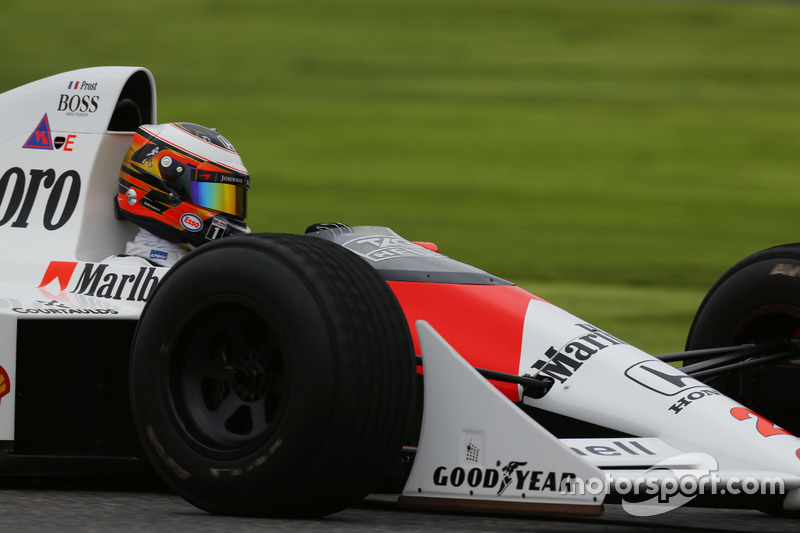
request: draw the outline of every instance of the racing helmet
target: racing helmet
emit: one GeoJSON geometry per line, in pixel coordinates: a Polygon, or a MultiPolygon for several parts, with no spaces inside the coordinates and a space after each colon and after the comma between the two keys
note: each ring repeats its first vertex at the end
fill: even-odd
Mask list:
{"type": "Polygon", "coordinates": [[[246,195],[249,188],[249,174],[233,145],[216,130],[192,123],[181,122],[139,126],[135,132],[132,143],[122,163],[119,179],[119,189],[115,202],[117,217],[129,220],[157,236],[175,243],[185,243],[195,246],[226,236],[250,231],[245,222],[246,210],[246,195]]]}

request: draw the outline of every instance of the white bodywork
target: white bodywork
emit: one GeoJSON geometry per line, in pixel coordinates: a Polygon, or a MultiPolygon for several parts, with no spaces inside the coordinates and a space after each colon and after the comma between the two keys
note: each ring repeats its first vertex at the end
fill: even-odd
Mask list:
{"type": "Polygon", "coordinates": [[[0,94],[0,112],[4,119],[0,131],[0,239],[3,249],[0,262],[0,441],[13,441],[14,435],[16,364],[16,328],[18,319],[59,318],[138,318],[148,295],[165,269],[99,264],[103,259],[123,252],[136,231],[136,226],[115,219],[112,202],[117,192],[120,165],[133,137],[133,131],[109,131],[109,125],[120,98],[127,98],[132,83],[147,105],[141,110],[143,123],[156,123],[155,85],[151,73],[145,69],[132,67],[99,67],[68,72],[37,81],[0,94]]]}
{"type": "MultiPolygon", "coordinates": [[[[556,439],[475,372],[427,322],[418,325],[425,367],[425,408],[420,448],[402,500],[409,505],[528,512],[592,514],[598,512],[605,494],[562,491],[565,481],[604,478],[616,489],[623,479],[653,480],[664,476],[665,470],[650,470],[658,465],[670,472],[716,472],[722,480],[736,477],[779,478],[787,495],[786,508],[800,509],[796,488],[800,485],[800,441],[749,410],[676,369],[542,301],[531,299],[525,316],[519,374],[543,374],[556,380],[552,389],[541,399],[524,398],[532,406],[609,427],[632,436],[623,438],[556,439]]],[[[0,134],[0,274],[0,441],[14,441],[17,321],[50,318],[138,319],[146,300],[167,269],[109,263],[103,259],[122,253],[137,228],[114,217],[112,203],[117,192],[119,168],[136,128],[109,130],[120,100],[142,97],[140,123],[156,123],[155,83],[147,69],[128,67],[99,67],[60,74],[0,94],[0,111],[4,119],[0,134]]],[[[679,498],[671,500],[673,506],[684,502],[679,498]]]]}
{"type": "Polygon", "coordinates": [[[691,501],[697,495],[719,495],[748,489],[748,494],[786,494],[783,505],[786,510],[800,509],[800,440],[740,404],[670,366],[546,302],[531,300],[526,314],[519,375],[540,372],[556,379],[553,387],[542,399],[523,398],[526,404],[628,433],[634,437],[557,440],[476,373],[425,321],[417,324],[425,367],[425,407],[418,455],[402,496],[406,506],[436,509],[467,509],[538,514],[591,514],[609,492],[623,493],[623,506],[632,514],[647,516],[665,512],[691,501]],[[493,478],[484,488],[487,471],[508,469],[510,464],[514,474],[508,489],[500,491],[493,478]],[[570,476],[585,484],[586,490],[570,490],[562,481],[570,476]],[[683,480],[691,494],[681,494],[676,485],[683,480]],[[639,496],[653,494],[653,498],[624,498],[636,489],[639,496]],[[453,469],[460,469],[456,486],[452,481],[453,469]],[[476,460],[472,447],[477,447],[484,455],[476,460]],[[538,473],[539,483],[530,481],[538,473]]]}
{"type": "Polygon", "coordinates": [[[417,326],[425,364],[425,402],[421,439],[410,477],[406,485],[401,503],[411,506],[421,506],[436,509],[459,508],[459,501],[467,500],[462,509],[476,511],[531,512],[550,514],[599,514],[603,498],[590,494],[570,495],[561,490],[564,484],[576,479],[583,481],[603,477],[600,469],[583,459],[510,402],[506,397],[484,379],[426,322],[420,321],[417,326]]]}

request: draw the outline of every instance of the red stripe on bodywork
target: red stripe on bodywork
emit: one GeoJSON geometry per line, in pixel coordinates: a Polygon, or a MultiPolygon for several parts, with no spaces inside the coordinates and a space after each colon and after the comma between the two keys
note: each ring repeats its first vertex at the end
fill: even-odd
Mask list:
{"type": "Polygon", "coordinates": [[[10,379],[5,369],[0,365],[0,399],[9,393],[11,386],[10,379]]]}
{"type": "MultiPolygon", "coordinates": [[[[471,285],[389,281],[388,283],[402,307],[407,318],[417,354],[421,354],[415,323],[419,320],[425,320],[467,361],[473,366],[518,375],[524,320],[530,299],[542,299],[516,286],[471,285]]],[[[493,382],[499,390],[513,401],[520,401],[518,386],[505,383],[493,382]]]]}

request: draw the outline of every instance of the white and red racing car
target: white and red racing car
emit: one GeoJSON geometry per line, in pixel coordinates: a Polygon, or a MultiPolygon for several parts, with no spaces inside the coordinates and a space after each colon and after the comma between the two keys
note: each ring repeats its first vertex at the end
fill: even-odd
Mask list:
{"type": "Polygon", "coordinates": [[[303,235],[252,234],[225,238],[197,248],[172,268],[129,266],[103,260],[121,252],[138,228],[113,216],[120,164],[138,125],[156,123],[156,92],[152,74],[144,68],[104,67],[61,73],[0,94],[0,353],[0,474],[132,472],[147,464],[188,501],[214,514],[316,516],[334,513],[394,480],[402,505],[433,509],[592,516],[599,514],[605,501],[621,501],[631,513],[654,514],[687,503],[747,506],[779,513],[800,510],[800,440],[757,412],[798,431],[797,402],[800,247],[793,245],[760,252],[736,266],[715,285],[699,311],[689,337],[689,352],[653,357],[507,281],[442,255],[429,243],[407,241],[387,228],[318,224],[303,235]]]}

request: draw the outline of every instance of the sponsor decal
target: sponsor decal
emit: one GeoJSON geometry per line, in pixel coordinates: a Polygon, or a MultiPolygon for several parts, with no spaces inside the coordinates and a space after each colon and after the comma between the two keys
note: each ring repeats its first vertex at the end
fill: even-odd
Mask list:
{"type": "Polygon", "coordinates": [[[75,211],[81,191],[81,178],[76,170],[67,170],[57,176],[55,169],[31,169],[27,175],[21,167],[12,167],[0,176],[0,206],[5,205],[5,211],[0,211],[0,227],[10,222],[10,227],[25,228],[30,224],[28,220],[35,205],[45,204],[42,222],[45,229],[52,231],[59,229],[69,221],[75,211]]]}
{"type": "Polygon", "coordinates": [[[203,226],[202,220],[196,215],[187,213],[182,215],[180,219],[181,225],[187,230],[191,232],[197,232],[201,230],[203,226]]]}
{"type": "Polygon", "coordinates": [[[52,283],[53,281],[58,280],[59,290],[62,292],[66,290],[77,265],[77,262],[51,261],[46,271],[38,288],[42,288],[52,283]]]}
{"type": "Polygon", "coordinates": [[[91,83],[86,81],[70,81],[68,86],[68,90],[86,90],[95,91],[97,88],[98,82],[91,83]]]}
{"type": "Polygon", "coordinates": [[[790,277],[800,277],[800,265],[796,265],[781,263],[777,263],[770,272],[770,275],[782,275],[790,277]]]}
{"type": "Polygon", "coordinates": [[[691,377],[671,366],[656,360],[645,360],[637,363],[628,368],[625,372],[625,376],[648,390],[666,396],[679,396],[676,400],[668,409],[675,414],[682,412],[684,408],[701,399],[716,396],[721,396],[721,393],[691,377]]]}
{"type": "Polygon", "coordinates": [[[159,282],[159,277],[155,276],[156,267],[140,267],[137,274],[119,273],[112,272],[109,265],[86,263],[74,287],[70,292],[78,294],[118,300],[139,301],[146,301],[159,282]]]}
{"type": "Polygon", "coordinates": [[[207,233],[205,237],[209,240],[214,240],[224,235],[228,224],[225,220],[214,216],[211,220],[211,224],[207,233]]]}
{"type": "Polygon", "coordinates": [[[75,117],[86,117],[90,114],[96,112],[99,106],[99,96],[77,95],[61,94],[58,105],[57,110],[64,112],[66,116],[75,117]]]}
{"type": "Polygon", "coordinates": [[[623,456],[648,456],[657,455],[655,451],[650,450],[639,441],[635,440],[631,440],[624,442],[621,440],[617,441],[609,441],[602,444],[589,444],[578,446],[569,446],[573,451],[579,455],[584,456],[598,456],[602,457],[623,456]]]}
{"type": "Polygon", "coordinates": [[[231,174],[222,172],[211,171],[192,169],[192,172],[194,181],[207,182],[211,183],[232,184],[238,186],[248,186],[248,176],[231,174]]]}
{"type": "Polygon", "coordinates": [[[472,462],[478,462],[480,453],[480,449],[475,443],[473,439],[470,439],[466,449],[466,455],[465,460],[472,462]]]}
{"type": "Polygon", "coordinates": [[[433,470],[432,480],[435,485],[469,489],[481,488],[486,489],[496,489],[496,495],[500,496],[507,492],[512,493],[522,493],[532,491],[544,491],[559,492],[570,486],[577,477],[575,473],[527,469],[527,461],[510,461],[504,464],[500,461],[496,461],[496,468],[488,468],[477,466],[471,468],[458,466],[454,467],[439,466],[433,470]]]}
{"type": "Polygon", "coordinates": [[[73,134],[70,134],[65,137],[61,136],[56,137],[54,141],[54,148],[57,150],[64,148],[62,151],[67,152],[71,152],[74,150],[73,145],[77,135],[73,134]]]}
{"type": "Polygon", "coordinates": [[[675,396],[691,388],[701,387],[705,385],[671,366],[656,360],[645,360],[634,364],[625,371],[625,375],[630,379],[642,386],[654,392],[668,396],[675,396]]]}
{"type": "MultiPolygon", "coordinates": [[[[57,110],[61,112],[65,112],[65,116],[76,117],[86,117],[90,114],[96,112],[99,106],[99,95],[93,94],[77,94],[73,92],[68,92],[59,94],[59,98],[57,110]]],[[[68,86],[67,91],[96,91],[98,82],[76,81],[71,81],[68,86]]]]}
{"type": "Polygon", "coordinates": [[[668,408],[674,413],[677,414],[681,412],[683,408],[684,408],[693,402],[706,397],[722,395],[720,392],[713,389],[708,388],[706,389],[693,390],[684,396],[680,398],[672,405],[668,408]]]}
{"type": "Polygon", "coordinates": [[[115,315],[119,313],[116,309],[106,308],[74,308],[64,303],[57,300],[42,301],[36,300],[39,306],[26,308],[20,307],[12,307],[11,310],[18,314],[46,314],[51,315],[55,314],[62,315],[115,315]]]}
{"type": "Polygon", "coordinates": [[[537,370],[536,375],[549,377],[563,384],[591,357],[601,351],[611,346],[628,344],[623,341],[587,323],[579,323],[575,325],[587,332],[572,339],[559,349],[551,346],[544,352],[544,358],[537,360],[530,367],[537,370]]]}
{"type": "Polygon", "coordinates": [[[371,236],[369,237],[356,238],[345,243],[343,246],[364,258],[370,261],[375,262],[402,257],[414,256],[435,257],[441,257],[437,253],[417,245],[400,237],[378,236],[371,236]]]}
{"type": "MultiPolygon", "coordinates": [[[[140,205],[146,208],[159,214],[162,214],[167,211],[167,207],[164,205],[156,202],[146,195],[139,201],[140,205]]],[[[129,192],[133,190],[132,196],[134,197],[134,204],[135,202],[135,197],[136,193],[134,189],[128,189],[129,192]]],[[[126,197],[130,204],[130,197],[126,193],[126,197]]]]}
{"type": "Polygon", "coordinates": [[[2,398],[8,394],[11,389],[11,384],[10,379],[6,370],[0,365],[0,405],[2,402],[2,398]]]}
{"type": "Polygon", "coordinates": [[[59,150],[66,152],[72,152],[74,143],[77,136],[76,134],[69,134],[65,136],[58,136],[53,140],[47,115],[46,113],[33,132],[22,147],[28,149],[59,150]]]}
{"type": "Polygon", "coordinates": [[[151,249],[149,257],[156,260],[167,261],[168,257],[168,253],[160,250],[151,249]]]}
{"type": "Polygon", "coordinates": [[[38,149],[53,150],[53,144],[49,122],[47,114],[45,114],[33,132],[29,137],[23,146],[23,148],[32,149],[38,149]]]}
{"type": "MultiPolygon", "coordinates": [[[[152,167],[152,159],[159,153],[160,147],[154,146],[150,151],[145,153],[142,158],[140,162],[143,164],[147,163],[149,167],[152,167]]],[[[133,155],[135,161],[135,158],[139,153],[133,155]]],[[[170,156],[165,156],[168,157],[170,156]]]]}
{"type": "Polygon", "coordinates": [[[110,264],[84,263],[81,271],[75,275],[78,263],[51,261],[38,288],[45,287],[57,279],[61,291],[67,291],[73,294],[118,300],[146,302],[161,279],[156,267],[139,267],[137,271],[129,268],[123,270],[117,270],[110,264]]]}

